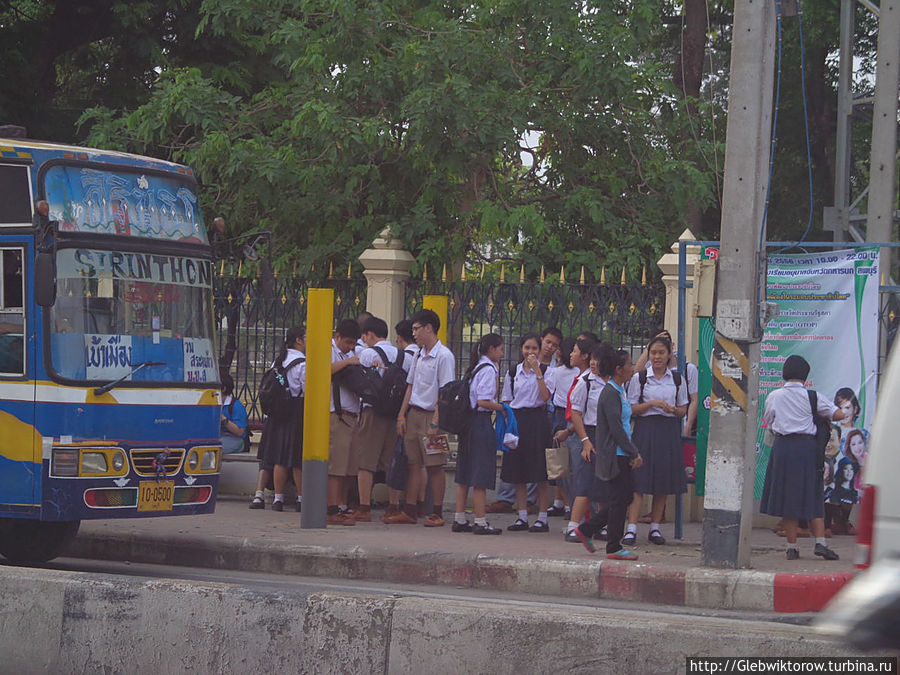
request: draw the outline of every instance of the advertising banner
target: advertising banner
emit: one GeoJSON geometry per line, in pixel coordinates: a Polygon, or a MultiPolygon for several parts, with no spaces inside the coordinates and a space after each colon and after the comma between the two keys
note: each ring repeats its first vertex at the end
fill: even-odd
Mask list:
{"type": "MultiPolygon", "coordinates": [[[[878,249],[874,247],[798,255],[775,255],[768,259],[767,284],[767,301],[778,303],[779,315],[767,324],[761,348],[759,412],[764,412],[766,394],[782,385],[782,367],[787,357],[796,353],[806,359],[812,368],[806,386],[851,411],[850,417],[838,427],[842,441],[858,427],[864,442],[875,411],[876,379],[878,352],[878,296],[879,290],[878,249]]],[[[760,426],[757,437],[756,498],[761,496],[770,448],[763,443],[764,431],[760,426]]],[[[865,449],[857,459],[860,468],[864,463],[865,449]]],[[[843,452],[836,442],[833,453],[843,452]]]]}

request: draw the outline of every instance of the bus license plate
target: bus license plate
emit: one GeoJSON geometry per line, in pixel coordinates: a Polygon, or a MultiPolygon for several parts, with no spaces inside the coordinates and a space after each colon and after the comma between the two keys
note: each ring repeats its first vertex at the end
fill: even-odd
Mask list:
{"type": "Polygon", "coordinates": [[[139,493],[138,498],[137,511],[170,511],[173,509],[174,489],[174,481],[144,481],[139,483],[139,493]]]}

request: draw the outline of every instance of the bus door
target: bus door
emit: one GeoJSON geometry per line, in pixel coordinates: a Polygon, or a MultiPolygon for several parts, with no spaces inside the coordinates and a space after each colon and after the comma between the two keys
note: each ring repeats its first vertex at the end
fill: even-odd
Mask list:
{"type": "Polygon", "coordinates": [[[34,430],[35,416],[34,347],[29,340],[30,327],[26,302],[26,268],[30,259],[31,238],[26,235],[15,236],[2,231],[31,226],[31,200],[27,167],[19,164],[4,164],[0,158],[0,511],[9,514],[36,512],[40,504],[40,483],[42,452],[39,434],[34,430]]]}

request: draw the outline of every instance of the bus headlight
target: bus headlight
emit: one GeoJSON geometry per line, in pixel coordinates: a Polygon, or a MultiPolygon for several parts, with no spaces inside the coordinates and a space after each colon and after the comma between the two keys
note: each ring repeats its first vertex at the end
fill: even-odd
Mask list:
{"type": "Polygon", "coordinates": [[[199,458],[198,453],[193,449],[188,455],[187,464],[190,470],[192,471],[196,470],[199,464],[199,458]]]}
{"type": "Polygon", "coordinates": [[[114,471],[118,472],[122,471],[122,470],[125,465],[125,455],[121,451],[117,451],[112,458],[112,466],[114,471]]]}
{"type": "Polygon", "coordinates": [[[84,452],[81,456],[81,474],[102,474],[108,472],[108,466],[106,457],[104,453],[96,452],[84,452]]]}
{"type": "Polygon", "coordinates": [[[217,450],[209,450],[203,453],[201,468],[202,470],[215,471],[217,467],[217,450]]]}

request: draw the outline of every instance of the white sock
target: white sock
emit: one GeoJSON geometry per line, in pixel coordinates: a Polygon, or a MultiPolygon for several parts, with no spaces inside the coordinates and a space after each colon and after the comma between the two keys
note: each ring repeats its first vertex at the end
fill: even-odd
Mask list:
{"type": "Polygon", "coordinates": [[[479,526],[486,527],[488,526],[488,522],[486,518],[487,517],[481,518],[477,518],[476,516],[475,520],[475,524],[479,526]]]}
{"type": "Polygon", "coordinates": [[[264,491],[261,490],[257,490],[255,493],[255,497],[260,499],[264,499],[264,491]]]}
{"type": "Polygon", "coordinates": [[[548,518],[547,513],[546,511],[540,511],[538,515],[537,521],[540,522],[546,523],[548,518]]]}
{"type": "Polygon", "coordinates": [[[815,540],[815,545],[821,544],[822,546],[826,546],[826,540],[825,536],[820,538],[818,536],[815,540]]]}
{"type": "Polygon", "coordinates": [[[626,533],[631,534],[636,534],[637,530],[637,526],[638,525],[629,523],[626,529],[626,533]]]}
{"type": "Polygon", "coordinates": [[[527,518],[528,514],[527,509],[522,509],[518,511],[518,518],[522,520],[527,522],[527,518]]]}
{"type": "Polygon", "coordinates": [[[796,543],[788,543],[787,545],[787,549],[790,550],[799,550],[799,545],[796,543]]]}
{"type": "Polygon", "coordinates": [[[455,522],[462,525],[468,524],[464,512],[455,512],[455,522]]]}
{"type": "Polygon", "coordinates": [[[284,498],[284,494],[282,493],[276,493],[274,496],[274,501],[277,502],[283,502],[284,498]]]}
{"type": "Polygon", "coordinates": [[[297,502],[300,503],[302,502],[302,495],[297,495],[297,502]]]}
{"type": "Polygon", "coordinates": [[[567,527],[566,531],[567,533],[571,532],[578,527],[578,523],[570,520],[567,527]]]}
{"type": "Polygon", "coordinates": [[[345,504],[340,504],[339,507],[338,506],[340,512],[345,512],[348,510],[348,506],[345,504]]]}
{"type": "Polygon", "coordinates": [[[651,532],[655,531],[659,531],[660,527],[660,524],[658,523],[651,522],[650,526],[650,530],[651,532]]]}
{"type": "Polygon", "coordinates": [[[560,509],[559,508],[564,508],[564,503],[563,501],[559,499],[555,499],[553,503],[554,508],[560,509]]]}

